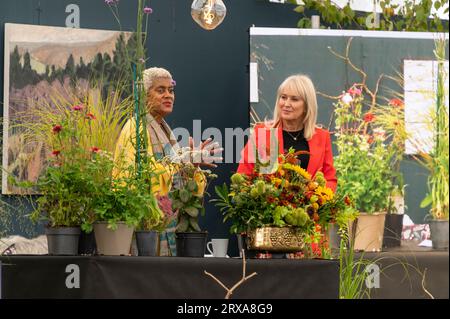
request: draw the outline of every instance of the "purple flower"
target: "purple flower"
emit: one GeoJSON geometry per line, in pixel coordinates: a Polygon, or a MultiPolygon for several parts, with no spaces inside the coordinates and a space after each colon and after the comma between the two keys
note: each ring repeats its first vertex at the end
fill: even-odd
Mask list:
{"type": "Polygon", "coordinates": [[[176,81],[174,80],[172,80],[171,83],[173,86],[176,86],[176,81]]]}
{"type": "Polygon", "coordinates": [[[104,2],[106,3],[104,4],[111,5],[115,4],[115,0],[105,0],[104,2]]]}
{"type": "Polygon", "coordinates": [[[146,14],[151,14],[153,11],[153,9],[149,7],[144,7],[143,12],[146,14]]]}

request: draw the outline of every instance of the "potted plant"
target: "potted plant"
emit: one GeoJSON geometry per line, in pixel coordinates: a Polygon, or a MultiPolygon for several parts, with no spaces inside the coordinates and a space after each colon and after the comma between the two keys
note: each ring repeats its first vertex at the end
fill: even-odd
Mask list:
{"type": "MultiPolygon", "coordinates": [[[[177,256],[186,257],[203,257],[205,252],[207,239],[207,232],[201,230],[198,221],[200,216],[204,216],[205,212],[204,205],[204,195],[209,183],[216,175],[211,173],[211,171],[202,169],[189,161],[172,161],[173,165],[177,173],[172,191],[170,193],[173,211],[177,213],[176,238],[176,244],[177,256]]],[[[183,148],[180,152],[180,158],[186,158],[183,154],[192,152],[189,148],[183,148]]]]}
{"type": "MultiPolygon", "coordinates": [[[[32,216],[33,220],[45,219],[49,221],[48,232],[55,226],[79,226],[85,223],[93,206],[92,188],[100,182],[108,171],[107,162],[98,160],[99,156],[113,150],[125,116],[133,106],[132,100],[122,97],[123,93],[120,87],[112,87],[102,91],[99,86],[86,86],[81,83],[76,83],[74,87],[67,88],[63,94],[55,89],[49,93],[47,97],[36,101],[30,101],[31,105],[27,112],[19,112],[16,117],[17,122],[12,123],[11,128],[22,133],[26,145],[42,145],[43,155],[35,166],[37,179],[26,182],[19,182],[19,186],[24,186],[28,188],[28,192],[36,192],[41,195],[37,201],[37,207],[32,216]]],[[[94,235],[81,231],[79,244],[82,244],[91,238],[89,252],[79,245],[78,249],[79,253],[93,253],[95,245],[94,235]]],[[[83,227],[84,231],[89,228],[83,227]]],[[[54,245],[50,243],[50,248],[54,245]]]]}
{"type": "Polygon", "coordinates": [[[280,161],[271,174],[261,174],[257,168],[251,176],[244,175],[237,173],[232,176],[230,188],[226,185],[216,187],[216,192],[219,198],[214,200],[224,215],[224,221],[232,221],[230,232],[244,234],[248,237],[247,244],[248,248],[255,250],[281,252],[297,252],[315,248],[314,254],[323,247],[317,246],[323,237],[318,226],[325,209],[335,200],[344,204],[343,199],[335,197],[333,191],[325,186],[326,181],[322,173],[317,173],[314,178],[297,164],[296,153],[291,149],[286,155],[282,155],[280,161]],[[278,239],[273,242],[270,237],[278,239]]]}
{"type": "Polygon", "coordinates": [[[135,230],[137,248],[139,256],[159,256],[159,244],[160,246],[159,237],[160,233],[164,231],[168,226],[176,217],[176,215],[172,208],[172,202],[168,195],[157,195],[156,199],[161,213],[158,219],[156,216],[147,214],[140,223],[136,231],[135,230]]]}
{"type": "MultiPolygon", "coordinates": [[[[338,192],[331,201],[329,201],[321,207],[320,220],[320,224],[324,226],[326,239],[332,258],[339,254],[342,240],[348,240],[351,227],[353,223],[359,215],[359,211],[354,206],[349,196],[341,194],[338,192]]],[[[346,242],[347,247],[350,242],[346,242]]]]}
{"type": "Polygon", "coordinates": [[[446,47],[447,41],[444,39],[437,39],[436,44],[435,55],[438,63],[437,84],[437,88],[435,97],[436,105],[430,116],[431,121],[431,126],[434,132],[434,144],[432,150],[429,154],[422,152],[416,157],[423,166],[429,171],[428,184],[428,193],[421,203],[421,207],[426,207],[431,205],[430,214],[431,218],[430,227],[433,249],[448,249],[449,241],[449,122],[448,111],[445,100],[448,99],[448,86],[445,85],[446,73],[444,68],[446,47]]]}
{"type": "Polygon", "coordinates": [[[83,227],[87,230],[94,228],[94,230],[98,253],[106,255],[128,255],[130,251],[132,238],[134,230],[143,220],[152,224],[158,224],[162,214],[155,197],[151,191],[149,181],[155,174],[150,165],[144,166],[139,175],[134,165],[125,165],[123,161],[118,158],[113,159],[111,155],[104,153],[96,160],[105,163],[103,173],[103,178],[92,186],[91,190],[92,204],[88,220],[84,223],[83,227]]]}
{"type": "MultiPolygon", "coordinates": [[[[37,205],[31,215],[32,221],[36,222],[42,220],[47,222],[45,232],[47,236],[48,248],[49,255],[76,255],[78,252],[78,243],[81,230],[80,227],[86,215],[86,210],[87,202],[79,187],[84,187],[83,175],[80,162],[60,164],[59,159],[55,158],[45,172],[44,176],[40,177],[36,184],[40,190],[41,194],[37,201],[37,205]]],[[[59,151],[54,151],[55,157],[60,157],[59,151]]]]}
{"type": "MultiPolygon", "coordinates": [[[[92,128],[92,121],[96,119],[93,114],[87,111],[81,104],[77,104],[63,110],[56,114],[52,112],[53,118],[51,130],[47,128],[51,133],[44,131],[39,132],[40,136],[44,136],[47,147],[51,147],[51,156],[43,176],[39,177],[36,183],[28,184],[37,188],[41,195],[37,200],[37,206],[31,215],[33,222],[43,218],[49,221],[46,231],[48,239],[49,254],[78,254],[78,238],[80,234],[80,226],[86,221],[88,213],[92,206],[92,199],[90,195],[91,187],[95,179],[103,169],[102,164],[94,160],[100,148],[87,143],[85,134],[92,128]],[[68,233],[61,238],[70,239],[71,248],[60,246],[58,233],[68,233]]],[[[40,123],[32,127],[25,134],[30,134],[48,124],[40,123]]],[[[45,108],[41,108],[38,113],[41,117],[44,113],[45,108]]]]}
{"type": "MultiPolygon", "coordinates": [[[[386,139],[389,144],[388,149],[390,153],[388,157],[390,160],[390,165],[392,176],[392,190],[389,196],[389,203],[386,216],[383,240],[383,247],[396,247],[401,245],[401,236],[403,225],[403,220],[405,209],[404,197],[405,191],[404,179],[400,167],[405,151],[405,142],[409,135],[406,131],[404,117],[404,104],[401,98],[401,94],[395,94],[391,99],[387,99],[388,103],[381,103],[374,108],[374,119],[373,124],[383,128],[386,134],[386,139]]],[[[401,79],[396,81],[401,86],[403,86],[401,79]]]]}
{"type": "Polygon", "coordinates": [[[357,208],[361,213],[358,218],[352,235],[355,237],[354,250],[381,251],[385,217],[389,203],[389,198],[393,188],[392,183],[393,175],[390,165],[392,154],[386,142],[386,133],[382,127],[374,125],[375,115],[370,111],[363,113],[363,106],[364,96],[361,88],[356,84],[343,94],[335,105],[336,125],[336,139],[335,144],[338,150],[338,154],[335,158],[335,165],[338,176],[338,190],[343,194],[349,195],[357,208]]]}

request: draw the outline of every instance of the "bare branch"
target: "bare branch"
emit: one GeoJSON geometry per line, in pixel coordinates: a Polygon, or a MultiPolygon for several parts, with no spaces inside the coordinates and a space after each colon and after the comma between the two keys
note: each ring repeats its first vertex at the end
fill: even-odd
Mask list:
{"type": "Polygon", "coordinates": [[[220,280],[210,273],[206,271],[204,271],[205,274],[210,276],[211,277],[217,282],[227,291],[229,291],[228,287],[225,286],[220,280]]]}
{"type": "Polygon", "coordinates": [[[244,275],[246,274],[246,262],[245,253],[244,249],[242,249],[243,269],[243,274],[241,279],[231,288],[229,288],[223,284],[220,280],[210,273],[206,271],[204,271],[204,273],[212,278],[224,288],[227,292],[225,299],[229,299],[233,293],[236,288],[249,279],[258,274],[255,272],[248,276],[244,275]]]}
{"type": "Polygon", "coordinates": [[[339,99],[342,96],[338,95],[340,96],[332,96],[318,91],[317,94],[328,99],[335,100],[339,99]]]}

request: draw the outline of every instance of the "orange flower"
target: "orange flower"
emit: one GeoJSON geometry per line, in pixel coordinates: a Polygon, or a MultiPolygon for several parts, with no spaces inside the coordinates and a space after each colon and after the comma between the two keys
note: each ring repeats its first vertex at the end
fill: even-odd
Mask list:
{"type": "Polygon", "coordinates": [[[96,120],[96,119],[95,115],[91,113],[87,113],[86,115],[86,119],[96,120]]]}
{"type": "Polygon", "coordinates": [[[399,107],[403,107],[404,104],[403,101],[397,98],[394,98],[390,100],[389,103],[390,106],[399,107]]]}

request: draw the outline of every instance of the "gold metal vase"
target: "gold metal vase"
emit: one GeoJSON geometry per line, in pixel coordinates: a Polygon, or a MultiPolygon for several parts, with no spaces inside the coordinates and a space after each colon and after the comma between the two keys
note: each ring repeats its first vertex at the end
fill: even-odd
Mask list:
{"type": "Polygon", "coordinates": [[[305,245],[305,234],[297,228],[293,227],[263,227],[247,231],[247,245],[248,249],[253,250],[273,251],[280,252],[294,252],[301,251],[305,245]]]}

